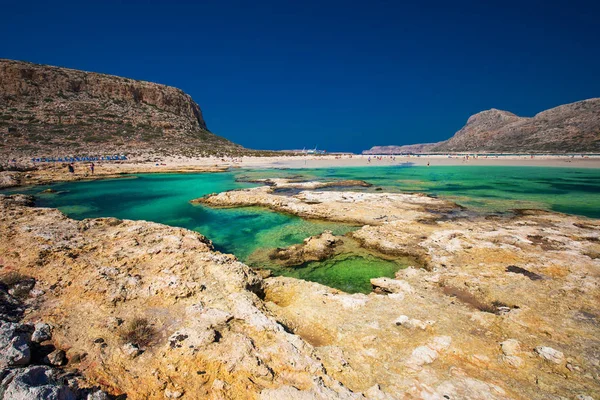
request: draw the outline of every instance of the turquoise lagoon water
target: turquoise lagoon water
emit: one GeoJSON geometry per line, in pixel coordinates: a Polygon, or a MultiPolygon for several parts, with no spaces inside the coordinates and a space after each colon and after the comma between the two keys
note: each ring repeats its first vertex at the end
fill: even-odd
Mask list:
{"type": "MultiPolygon", "coordinates": [[[[594,169],[451,166],[424,167],[405,164],[400,166],[322,169],[299,169],[237,170],[232,172],[199,174],[147,174],[118,179],[58,184],[19,189],[11,191],[36,195],[38,206],[58,208],[70,217],[77,219],[111,216],[124,219],[147,220],[195,230],[210,238],[218,250],[234,254],[243,261],[253,264],[251,255],[258,251],[300,243],[305,238],[329,229],[339,236],[357,228],[346,224],[303,220],[297,217],[257,208],[219,209],[190,204],[189,200],[211,193],[257,185],[242,181],[270,177],[285,177],[316,180],[359,179],[374,184],[372,188],[357,188],[353,190],[404,192],[421,192],[449,199],[477,212],[503,212],[516,208],[539,208],[600,218],[600,170],[594,169]],[[47,188],[53,188],[57,193],[40,193],[47,188]]],[[[366,292],[370,291],[369,278],[393,275],[398,269],[406,265],[406,260],[384,260],[364,252],[359,254],[343,254],[326,261],[309,263],[300,267],[278,268],[272,265],[252,265],[270,268],[277,274],[315,281],[350,292],[366,292]]]]}
{"type": "Polygon", "coordinates": [[[329,168],[305,170],[289,170],[243,171],[238,174],[251,178],[260,177],[294,177],[319,180],[358,179],[372,183],[375,187],[351,189],[372,192],[381,187],[385,192],[412,192],[425,193],[454,201],[459,204],[476,211],[489,212],[505,212],[513,209],[526,208],[536,208],[596,218],[600,218],[600,169],[543,167],[449,166],[413,166],[409,163],[396,166],[341,168],[329,168]]]}

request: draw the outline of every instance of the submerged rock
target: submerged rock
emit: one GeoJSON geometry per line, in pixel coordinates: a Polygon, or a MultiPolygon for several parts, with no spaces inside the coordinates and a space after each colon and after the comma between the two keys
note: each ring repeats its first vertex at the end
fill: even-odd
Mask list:
{"type": "Polygon", "coordinates": [[[22,324],[4,321],[0,321],[0,368],[15,367],[13,366],[27,365],[31,358],[31,351],[30,347],[31,337],[31,327],[22,324]]]}
{"type": "Polygon", "coordinates": [[[278,248],[269,253],[269,259],[278,261],[285,266],[291,266],[300,265],[310,261],[318,261],[326,259],[332,256],[335,252],[336,247],[342,244],[342,239],[335,237],[331,231],[324,231],[323,233],[304,239],[303,243],[299,245],[293,245],[287,248],[278,248]]]}

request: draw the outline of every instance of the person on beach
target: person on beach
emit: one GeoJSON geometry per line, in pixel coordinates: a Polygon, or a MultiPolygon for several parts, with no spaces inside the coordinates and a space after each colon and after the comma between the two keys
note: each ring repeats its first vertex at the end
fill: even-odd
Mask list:
{"type": "Polygon", "coordinates": [[[71,162],[68,166],[68,169],[69,173],[74,174],[74,167],[72,163],[71,162]]]}
{"type": "Polygon", "coordinates": [[[89,166],[90,168],[91,173],[92,175],[94,174],[94,170],[95,166],[93,162],[91,162],[89,166]]]}

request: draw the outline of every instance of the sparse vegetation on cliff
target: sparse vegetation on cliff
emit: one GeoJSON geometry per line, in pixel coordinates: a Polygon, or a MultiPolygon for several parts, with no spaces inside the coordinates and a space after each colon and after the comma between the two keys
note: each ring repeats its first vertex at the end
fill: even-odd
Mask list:
{"type": "Polygon", "coordinates": [[[203,155],[244,153],[244,148],[212,133],[208,130],[199,107],[190,96],[179,89],[159,84],[76,70],[9,60],[0,60],[0,156],[12,157],[23,157],[83,154],[122,153],[136,154],[169,152],[196,156],[203,155]]]}

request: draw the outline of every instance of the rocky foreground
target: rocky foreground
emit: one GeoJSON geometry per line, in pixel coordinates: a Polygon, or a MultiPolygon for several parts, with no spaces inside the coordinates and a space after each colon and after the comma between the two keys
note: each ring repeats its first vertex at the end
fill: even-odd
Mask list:
{"type": "MultiPolygon", "coordinates": [[[[353,390],[360,391],[379,383],[392,398],[489,398],[589,399],[600,395],[600,221],[547,212],[522,210],[511,216],[463,216],[462,210],[447,202],[419,195],[401,194],[303,191],[293,196],[276,195],[276,185],[209,195],[196,201],[215,206],[261,206],[306,217],[366,224],[349,235],[365,247],[388,255],[409,256],[418,261],[416,267],[399,271],[394,279],[382,278],[371,281],[377,295],[343,295],[317,284],[286,278],[266,279],[266,294],[270,310],[290,328],[315,346],[330,373],[353,390]]],[[[335,237],[321,235],[289,249],[280,249],[274,254],[294,257],[313,243],[334,243],[335,237]]]]}
{"type": "MultiPolygon", "coordinates": [[[[552,213],[526,210],[511,216],[481,216],[467,219],[455,204],[421,195],[303,190],[317,185],[270,180],[269,186],[215,194],[197,201],[214,206],[262,206],[306,217],[358,223],[364,226],[350,235],[364,247],[389,255],[407,255],[415,259],[415,266],[398,272],[395,279],[372,279],[373,294],[349,294],[314,283],[288,278],[263,278],[232,256],[215,252],[209,240],[194,232],[143,221],[124,221],[110,218],[73,221],[56,210],[31,207],[30,199],[20,196],[0,197],[1,275],[15,274],[36,279],[28,295],[29,309],[22,322],[50,324],[52,346],[65,351],[66,365],[82,374],[89,387],[98,387],[112,395],[127,394],[128,398],[375,399],[592,399],[600,397],[600,221],[552,213]],[[277,192],[298,185],[299,193],[277,192]]],[[[326,233],[282,252],[297,257],[325,257],[340,238],[326,233]]]]}

